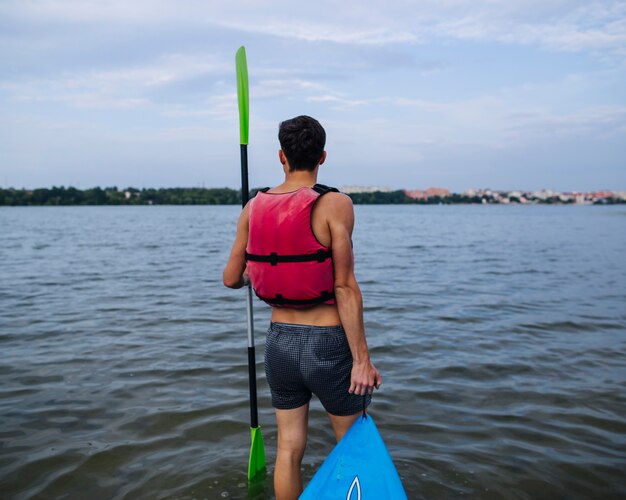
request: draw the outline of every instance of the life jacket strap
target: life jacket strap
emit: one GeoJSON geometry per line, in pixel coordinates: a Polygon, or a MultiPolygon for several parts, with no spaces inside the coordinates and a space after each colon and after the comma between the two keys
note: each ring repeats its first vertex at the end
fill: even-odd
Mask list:
{"type": "Polygon", "coordinates": [[[316,261],[320,263],[324,262],[327,259],[332,257],[332,250],[321,250],[321,249],[314,253],[294,255],[279,255],[275,252],[272,252],[268,255],[251,254],[245,251],[245,257],[247,261],[264,262],[269,263],[273,266],[275,266],[279,263],[288,263],[301,262],[316,261]]]}
{"type": "Polygon", "coordinates": [[[282,294],[278,294],[273,298],[268,298],[262,297],[257,294],[261,300],[266,302],[271,305],[301,306],[321,304],[335,298],[334,291],[323,291],[320,296],[312,299],[301,300],[284,298],[282,294]]]}
{"type": "Polygon", "coordinates": [[[315,184],[312,188],[313,190],[317,192],[321,195],[323,195],[329,192],[338,192],[340,191],[336,188],[321,184],[315,184]]]}

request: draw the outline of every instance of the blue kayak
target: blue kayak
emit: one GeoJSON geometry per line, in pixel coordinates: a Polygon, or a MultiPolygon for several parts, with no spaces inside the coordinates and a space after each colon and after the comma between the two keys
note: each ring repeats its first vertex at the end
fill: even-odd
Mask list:
{"type": "Polygon", "coordinates": [[[398,500],[407,499],[401,480],[379,432],[371,416],[365,416],[357,419],[352,426],[328,456],[300,496],[300,500],[398,500]]]}

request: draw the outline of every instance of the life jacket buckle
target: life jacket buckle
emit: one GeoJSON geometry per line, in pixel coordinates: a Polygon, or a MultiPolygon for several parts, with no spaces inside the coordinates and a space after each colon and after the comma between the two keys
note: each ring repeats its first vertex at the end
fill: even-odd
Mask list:
{"type": "Polygon", "coordinates": [[[270,260],[269,261],[272,266],[277,266],[278,262],[278,256],[276,252],[271,252],[269,256],[270,260]]]}

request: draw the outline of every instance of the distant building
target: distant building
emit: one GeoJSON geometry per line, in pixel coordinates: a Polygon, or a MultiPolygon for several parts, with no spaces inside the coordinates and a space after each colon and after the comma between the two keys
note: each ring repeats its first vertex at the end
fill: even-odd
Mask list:
{"type": "MultiPolygon", "coordinates": [[[[511,190],[499,190],[487,188],[468,188],[462,194],[468,197],[479,197],[483,203],[501,203],[506,204],[511,203],[530,204],[545,203],[569,203],[584,204],[601,203],[622,202],[626,201],[626,191],[614,192],[607,190],[601,190],[588,192],[568,191],[558,191],[551,189],[543,189],[535,191],[511,190]]],[[[444,198],[452,196],[451,191],[445,188],[437,187],[430,187],[426,189],[403,190],[404,194],[413,200],[424,201],[435,197],[444,198]]],[[[392,192],[393,188],[378,186],[344,186],[339,190],[345,194],[355,193],[392,192]]]]}
{"type": "Polygon", "coordinates": [[[441,197],[445,197],[450,195],[450,190],[443,188],[430,187],[425,190],[405,190],[404,193],[409,197],[417,200],[422,199],[426,199],[437,196],[441,197]]]}
{"type": "Polygon", "coordinates": [[[426,197],[424,191],[418,190],[408,191],[410,190],[404,190],[404,194],[409,197],[416,200],[421,199],[426,199],[426,197]]]}
{"type": "Polygon", "coordinates": [[[553,190],[549,189],[542,189],[544,190],[534,192],[533,195],[536,198],[543,200],[552,197],[556,194],[553,190]]]}
{"type": "Polygon", "coordinates": [[[430,187],[425,190],[425,193],[427,197],[435,197],[433,196],[445,197],[450,195],[450,191],[448,189],[444,188],[430,187]]]}
{"type": "Polygon", "coordinates": [[[591,197],[597,199],[613,198],[613,193],[610,191],[602,190],[604,191],[598,191],[590,193],[591,197]]]}

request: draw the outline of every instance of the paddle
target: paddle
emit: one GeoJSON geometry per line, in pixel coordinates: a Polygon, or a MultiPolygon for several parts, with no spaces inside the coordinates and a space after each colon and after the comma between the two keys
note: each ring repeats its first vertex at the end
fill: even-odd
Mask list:
{"type": "MultiPolygon", "coordinates": [[[[257,394],[256,383],[256,368],[254,338],[253,311],[252,306],[252,290],[249,282],[246,286],[248,345],[248,362],[249,376],[251,445],[248,469],[248,480],[252,480],[259,472],[265,469],[265,452],[260,428],[258,422],[257,394]]],[[[246,205],[249,199],[247,147],[248,143],[249,115],[249,99],[247,66],[245,49],[242,45],[236,53],[236,67],[240,133],[241,176],[242,182],[242,208],[246,205]]]]}

